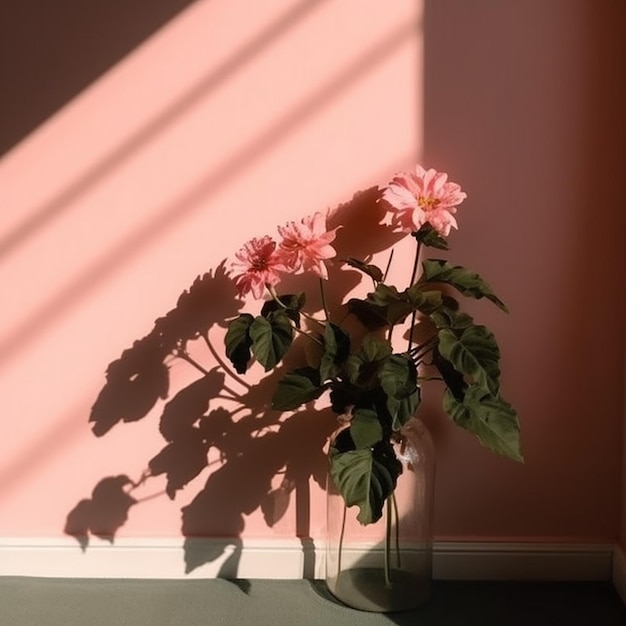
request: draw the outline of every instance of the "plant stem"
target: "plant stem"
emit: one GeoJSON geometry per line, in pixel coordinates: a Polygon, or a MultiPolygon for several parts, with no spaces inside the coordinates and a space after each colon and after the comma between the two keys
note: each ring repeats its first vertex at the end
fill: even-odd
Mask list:
{"type": "Polygon", "coordinates": [[[322,305],[325,316],[326,321],[329,322],[330,317],[329,314],[326,301],[324,286],[324,282],[322,278],[319,278],[320,289],[322,305]]]}
{"type": "Polygon", "coordinates": [[[394,252],[394,250],[392,247],[390,254],[386,268],[381,282],[385,283],[390,268],[394,252]]]}
{"type": "Polygon", "coordinates": [[[422,242],[418,240],[417,242],[416,253],[414,260],[414,263],[410,282],[409,287],[413,286],[417,275],[417,271],[419,263],[419,259],[421,254],[422,242]]]}
{"type": "Polygon", "coordinates": [[[321,346],[324,347],[324,343],[316,337],[307,332],[300,329],[296,326],[294,326],[294,330],[298,333],[299,333],[307,337],[321,346]]]}
{"type": "Polygon", "coordinates": [[[202,335],[211,353],[215,359],[225,372],[226,373],[243,386],[248,389],[251,389],[251,385],[246,382],[233,372],[223,360],[214,347],[210,341],[207,333],[202,335]]]}
{"type": "Polygon", "coordinates": [[[391,499],[389,496],[386,501],[386,530],[384,556],[384,568],[385,586],[387,589],[391,589],[390,568],[389,558],[390,554],[391,530],[391,516],[392,514],[391,499]]]}
{"type": "Polygon", "coordinates": [[[413,348],[409,354],[415,363],[419,362],[421,360],[430,352],[436,347],[437,343],[437,337],[435,336],[423,344],[415,348],[413,348]]]}
{"type": "MultiPolygon", "coordinates": [[[[418,267],[422,244],[421,241],[417,240],[416,252],[410,281],[409,288],[413,286],[415,282],[417,274],[418,267]]],[[[416,310],[414,309],[411,315],[411,321],[408,342],[408,352],[410,352],[412,348],[413,336],[416,318],[416,310]]]]}
{"type": "Polygon", "coordinates": [[[315,323],[323,328],[325,328],[325,323],[317,319],[305,312],[301,310],[298,312],[306,319],[315,323]]]}
{"type": "Polygon", "coordinates": [[[347,507],[344,501],[343,507],[343,511],[341,528],[338,549],[338,558],[337,560],[338,564],[337,569],[337,576],[339,577],[341,570],[342,554],[343,550],[343,546],[345,531],[347,511],[347,507]]]}
{"type": "MultiPolygon", "coordinates": [[[[280,299],[274,288],[268,285],[267,287],[270,294],[275,302],[282,308],[286,310],[290,309],[280,300],[280,299]]],[[[325,328],[325,324],[321,321],[301,310],[298,310],[299,314],[310,321],[315,323],[324,328],[325,328]]]]}
{"type": "Polygon", "coordinates": [[[390,497],[391,497],[393,507],[395,524],[395,544],[397,567],[401,569],[400,543],[399,538],[399,517],[398,510],[397,501],[395,497],[395,492],[393,492],[390,497]]]}
{"type": "Polygon", "coordinates": [[[414,353],[413,356],[416,356],[426,348],[431,350],[435,346],[438,340],[438,334],[435,334],[430,337],[424,342],[420,345],[413,348],[408,352],[414,353]]]}

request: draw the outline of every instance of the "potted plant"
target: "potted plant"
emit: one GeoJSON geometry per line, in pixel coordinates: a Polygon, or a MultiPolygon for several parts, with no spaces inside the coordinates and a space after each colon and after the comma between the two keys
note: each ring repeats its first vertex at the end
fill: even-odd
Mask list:
{"type": "Polygon", "coordinates": [[[440,258],[421,258],[425,249],[447,250],[450,230],[457,227],[455,212],[467,195],[443,173],[417,166],[415,172],[398,174],[380,190],[379,201],[391,230],[415,240],[414,260],[404,287],[388,283],[390,261],[384,269],[363,258],[346,258],[339,261],[373,284],[367,296],[349,298],[336,313],[325,304],[333,287],[326,267],[337,255],[333,246],[340,224],[331,228],[328,213],[316,213],[278,228],[278,240],[267,235],[248,241],[235,255],[230,274],[241,297],[264,300],[259,314],[242,313],[230,321],[225,338],[226,355],[239,375],[245,373],[254,360],[268,372],[282,363],[300,335],[310,346],[302,363],[282,375],[273,393],[272,408],[290,412],[327,395],[329,405],[338,416],[338,430],[329,445],[327,582],[331,591],[347,604],[366,610],[385,611],[409,609],[427,599],[430,576],[434,460],[432,442],[418,412],[424,386],[435,379],[444,385],[443,409],[457,425],[473,433],[484,446],[502,455],[521,462],[520,431],[515,409],[500,396],[500,353],[494,334],[463,311],[458,296],[486,299],[505,312],[507,308],[479,274],[440,258]],[[318,312],[309,311],[306,291],[281,291],[284,278],[302,275],[314,275],[319,279],[321,306],[318,312]],[[347,533],[359,527],[380,527],[380,535],[367,553],[354,560],[347,533]]]}

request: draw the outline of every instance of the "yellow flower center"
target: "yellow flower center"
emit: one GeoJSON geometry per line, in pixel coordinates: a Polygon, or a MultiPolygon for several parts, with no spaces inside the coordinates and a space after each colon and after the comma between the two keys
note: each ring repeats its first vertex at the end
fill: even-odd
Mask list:
{"type": "Polygon", "coordinates": [[[419,206],[425,211],[430,211],[436,209],[440,202],[438,198],[422,196],[419,196],[418,201],[419,206]]]}

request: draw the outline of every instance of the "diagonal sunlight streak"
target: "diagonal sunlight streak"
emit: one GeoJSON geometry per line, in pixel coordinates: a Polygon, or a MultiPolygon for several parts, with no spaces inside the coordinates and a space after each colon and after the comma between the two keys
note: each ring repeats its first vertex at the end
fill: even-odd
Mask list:
{"type": "Polygon", "coordinates": [[[179,18],[197,0],[161,0],[126,2],[83,2],[79,0],[57,0],[54,4],[39,0],[24,2],[20,0],[4,0],[0,5],[0,82],[4,91],[0,103],[0,158],[12,151],[24,140],[26,141],[68,104],[157,33],[179,18]]]}
{"type": "Polygon", "coordinates": [[[66,411],[60,419],[57,417],[50,426],[33,441],[29,445],[15,460],[10,460],[8,464],[1,468],[0,475],[0,497],[12,488],[16,487],[18,483],[34,473],[36,469],[50,459],[58,456],[63,448],[67,448],[71,443],[82,435],[85,420],[83,407],[88,404],[88,398],[83,402],[77,403],[70,409],[66,411]]]}
{"type": "Polygon", "coordinates": [[[127,237],[111,251],[89,267],[78,279],[50,299],[11,333],[10,337],[0,345],[0,367],[6,364],[10,357],[25,347],[79,300],[95,289],[96,285],[112,275],[156,238],[165,232],[170,226],[198,210],[201,202],[241,174],[270,150],[280,144],[291,132],[330,104],[341,94],[353,86],[374,68],[416,35],[418,24],[413,20],[396,28],[372,46],[359,58],[333,77],[313,95],[281,117],[279,121],[268,127],[240,150],[223,165],[159,211],[159,216],[143,228],[127,237]]]}
{"type": "Polygon", "coordinates": [[[302,0],[299,4],[287,11],[253,39],[241,47],[238,52],[225,61],[187,93],[137,131],[69,186],[60,192],[44,206],[35,210],[32,215],[0,241],[0,262],[23,241],[37,232],[59,216],[79,198],[101,180],[146,146],[170,125],[212,91],[218,88],[251,61],[257,59],[260,53],[291,29],[307,15],[329,0],[302,0]]]}

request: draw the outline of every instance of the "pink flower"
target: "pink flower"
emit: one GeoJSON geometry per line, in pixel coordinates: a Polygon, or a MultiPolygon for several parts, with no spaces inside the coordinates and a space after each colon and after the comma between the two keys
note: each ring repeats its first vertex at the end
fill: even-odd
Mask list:
{"type": "Polygon", "coordinates": [[[259,299],[263,296],[266,285],[275,286],[280,280],[279,272],[285,269],[276,250],[276,243],[269,235],[261,238],[253,238],[242,247],[235,255],[236,259],[231,265],[231,270],[236,274],[233,278],[240,295],[244,296],[251,291],[255,299],[259,299]]]}
{"type": "Polygon", "coordinates": [[[402,172],[395,175],[384,191],[382,198],[391,205],[393,211],[392,220],[392,225],[405,232],[414,232],[419,230],[422,225],[428,223],[442,236],[448,236],[451,227],[457,228],[457,222],[453,215],[456,211],[456,207],[465,199],[466,195],[457,183],[447,182],[447,174],[439,172],[433,169],[426,170],[418,164],[415,174],[402,172]]]}
{"type": "Polygon", "coordinates": [[[337,228],[327,231],[326,217],[322,212],[317,212],[313,215],[303,218],[299,223],[291,222],[282,227],[277,227],[282,239],[279,245],[278,253],[285,267],[293,271],[311,271],[318,276],[327,279],[328,275],[324,261],[335,256],[336,252],[330,244],[335,238],[337,228]]]}

